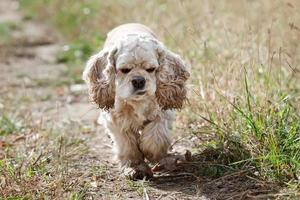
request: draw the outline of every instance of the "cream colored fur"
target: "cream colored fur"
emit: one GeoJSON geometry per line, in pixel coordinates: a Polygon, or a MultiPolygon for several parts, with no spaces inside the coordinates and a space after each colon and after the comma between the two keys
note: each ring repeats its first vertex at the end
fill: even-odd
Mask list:
{"type": "Polygon", "coordinates": [[[166,157],[171,143],[170,130],[170,125],[174,119],[174,109],[180,109],[186,97],[186,88],[185,83],[189,75],[188,71],[179,56],[166,49],[162,43],[158,41],[153,32],[145,26],[140,24],[125,24],[114,29],[108,34],[103,49],[97,54],[91,57],[83,73],[83,79],[87,82],[91,99],[94,102],[103,110],[100,121],[107,129],[114,143],[114,148],[115,154],[121,166],[126,174],[133,178],[151,177],[152,173],[145,160],[155,163],[166,157]],[[132,86],[132,78],[138,76],[142,77],[147,81],[143,90],[143,94],[139,94],[132,86]],[[129,69],[129,72],[124,73],[124,69],[129,69]]]}

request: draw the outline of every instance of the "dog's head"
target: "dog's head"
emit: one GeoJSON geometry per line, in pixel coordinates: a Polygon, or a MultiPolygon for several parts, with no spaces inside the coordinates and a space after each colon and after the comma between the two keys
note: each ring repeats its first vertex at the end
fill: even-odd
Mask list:
{"type": "Polygon", "coordinates": [[[179,56],[166,49],[162,43],[152,38],[146,36],[134,35],[129,35],[119,41],[116,46],[108,48],[104,48],[101,52],[91,57],[83,73],[83,79],[88,83],[91,99],[103,109],[109,109],[114,107],[115,97],[130,101],[143,101],[151,96],[155,96],[159,105],[163,109],[177,109],[182,107],[183,102],[186,97],[186,88],[185,83],[189,75],[186,67],[179,56]]]}

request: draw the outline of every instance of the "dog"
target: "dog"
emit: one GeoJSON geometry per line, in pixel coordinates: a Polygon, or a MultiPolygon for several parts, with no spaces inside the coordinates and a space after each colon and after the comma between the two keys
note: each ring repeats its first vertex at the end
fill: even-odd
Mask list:
{"type": "Polygon", "coordinates": [[[190,75],[189,71],[181,58],[176,54],[167,49],[157,38],[153,31],[144,25],[135,23],[121,25],[115,28],[108,33],[103,49],[98,53],[90,58],[87,63],[83,73],[83,80],[88,84],[90,100],[103,110],[99,119],[108,132],[114,143],[114,150],[116,157],[120,164],[123,173],[128,177],[134,180],[153,177],[153,173],[145,160],[154,163],[164,162],[168,155],[168,150],[171,144],[170,128],[175,116],[175,109],[181,109],[186,99],[187,91],[186,82],[190,75]]]}

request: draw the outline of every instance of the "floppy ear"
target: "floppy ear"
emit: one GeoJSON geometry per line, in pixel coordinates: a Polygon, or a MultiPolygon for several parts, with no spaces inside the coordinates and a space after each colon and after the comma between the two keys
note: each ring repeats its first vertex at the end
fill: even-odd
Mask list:
{"type": "Polygon", "coordinates": [[[166,110],[169,109],[178,109],[182,108],[183,103],[186,98],[187,89],[185,84],[190,75],[184,63],[180,57],[176,54],[166,49],[161,43],[158,48],[158,53],[159,61],[160,65],[156,73],[157,79],[157,85],[156,96],[158,103],[162,109],[166,110]]]}
{"type": "Polygon", "coordinates": [[[107,110],[114,106],[115,90],[115,69],[114,54],[116,53],[116,49],[108,50],[104,49],[98,53],[99,54],[94,55],[89,59],[87,63],[82,77],[87,83],[89,89],[89,93],[91,100],[99,106],[99,108],[107,110]]]}

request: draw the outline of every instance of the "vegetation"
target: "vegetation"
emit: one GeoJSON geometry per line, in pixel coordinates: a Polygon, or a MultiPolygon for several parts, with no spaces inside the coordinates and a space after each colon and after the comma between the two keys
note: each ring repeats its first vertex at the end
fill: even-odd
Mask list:
{"type": "MultiPolygon", "coordinates": [[[[186,137],[192,136],[202,141],[195,144],[194,153],[211,151],[214,165],[206,169],[202,173],[217,178],[238,171],[245,170],[250,172],[251,176],[274,184],[289,191],[291,195],[296,195],[300,188],[300,61],[300,14],[299,9],[300,5],[298,1],[241,1],[237,0],[227,1],[172,1],[168,0],[146,1],[135,0],[131,1],[117,0],[113,1],[83,0],[74,1],[62,0],[21,0],[21,5],[27,21],[33,19],[47,22],[57,29],[67,43],[57,57],[57,61],[66,63],[68,67],[67,73],[71,80],[67,84],[81,83],[80,78],[84,63],[90,55],[100,49],[107,32],[117,25],[128,22],[139,22],[147,25],[153,29],[167,46],[182,56],[191,67],[191,79],[189,85],[189,101],[178,116],[175,131],[186,137]]],[[[0,118],[0,135],[10,134],[18,129],[8,117],[4,116],[0,118]]],[[[0,169],[5,170],[7,174],[14,174],[12,165],[6,163],[6,160],[1,160],[0,169]]],[[[137,188],[139,194],[144,194],[144,184],[129,182],[129,187],[137,188]]],[[[84,196],[84,188],[71,195],[73,199],[79,199],[84,196]]],[[[26,173],[30,175],[42,172],[43,168],[36,171],[26,173]]],[[[7,28],[0,26],[0,32],[6,32],[7,28]]]]}

